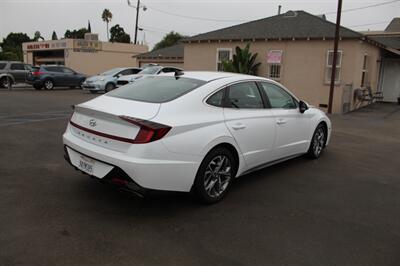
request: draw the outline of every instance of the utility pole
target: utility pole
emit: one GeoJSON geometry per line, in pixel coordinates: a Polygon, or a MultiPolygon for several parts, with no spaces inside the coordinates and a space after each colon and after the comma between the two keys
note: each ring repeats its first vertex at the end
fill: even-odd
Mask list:
{"type": "Polygon", "coordinates": [[[334,91],[335,83],[337,58],[338,46],[339,39],[340,25],[341,16],[342,4],[342,0],[338,0],[337,16],[336,21],[335,35],[334,44],[334,50],[332,64],[332,69],[330,86],[329,99],[328,110],[328,114],[332,114],[332,110],[334,91]]]}
{"type": "Polygon", "coordinates": [[[136,8],[136,20],[135,27],[134,40],[134,44],[137,44],[137,35],[138,31],[139,11],[141,7],[145,12],[147,10],[146,6],[141,6],[140,4],[140,0],[137,0],[137,5],[135,6],[130,3],[130,0],[127,0],[128,6],[135,8],[136,8]]]}
{"type": "Polygon", "coordinates": [[[140,0],[137,1],[136,14],[136,18],[135,31],[134,44],[137,44],[137,37],[138,25],[139,9],[140,4],[140,0]]]}

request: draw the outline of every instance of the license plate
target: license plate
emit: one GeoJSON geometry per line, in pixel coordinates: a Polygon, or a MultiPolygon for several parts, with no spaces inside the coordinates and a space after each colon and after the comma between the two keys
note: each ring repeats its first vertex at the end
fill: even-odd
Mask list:
{"type": "Polygon", "coordinates": [[[81,155],[79,161],[79,166],[80,170],[81,170],[89,174],[91,174],[93,173],[93,169],[95,164],[95,161],[91,159],[81,155]]]}

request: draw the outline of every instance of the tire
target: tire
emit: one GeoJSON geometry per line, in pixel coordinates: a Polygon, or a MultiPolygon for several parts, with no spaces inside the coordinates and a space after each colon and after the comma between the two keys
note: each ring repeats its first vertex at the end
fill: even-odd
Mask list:
{"type": "Polygon", "coordinates": [[[307,156],[312,159],[316,159],[320,157],[325,147],[327,138],[327,130],[325,125],[320,123],[315,130],[313,136],[311,140],[309,149],[307,153],[307,156]]]}
{"type": "Polygon", "coordinates": [[[53,90],[54,88],[54,82],[50,79],[48,79],[44,81],[43,86],[46,90],[53,90]]]}
{"type": "Polygon", "coordinates": [[[115,84],[111,83],[107,83],[105,87],[105,91],[106,93],[115,89],[115,84]]]}
{"type": "Polygon", "coordinates": [[[44,87],[43,86],[38,84],[34,84],[33,86],[35,90],[40,90],[44,87]]]}
{"type": "Polygon", "coordinates": [[[6,89],[8,88],[8,84],[9,80],[7,77],[4,77],[0,79],[0,88],[6,88],[6,89]]]}
{"type": "Polygon", "coordinates": [[[213,204],[223,199],[226,195],[236,174],[237,168],[237,163],[231,151],[223,147],[219,147],[212,150],[206,155],[202,162],[196,175],[196,176],[192,191],[199,200],[207,204],[213,204]]]}

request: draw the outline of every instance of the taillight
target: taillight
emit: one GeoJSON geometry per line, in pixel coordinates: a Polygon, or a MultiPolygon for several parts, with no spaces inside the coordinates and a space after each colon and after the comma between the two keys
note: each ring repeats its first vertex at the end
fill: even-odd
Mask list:
{"type": "Polygon", "coordinates": [[[139,131],[136,137],[133,141],[132,143],[142,144],[143,143],[147,143],[158,140],[162,138],[168,133],[171,128],[171,127],[165,125],[150,121],[140,119],[126,116],[118,116],[122,119],[139,127],[140,127],[139,131]]]}
{"type": "Polygon", "coordinates": [[[39,76],[43,74],[44,74],[44,72],[36,71],[31,73],[33,76],[39,76]]]}

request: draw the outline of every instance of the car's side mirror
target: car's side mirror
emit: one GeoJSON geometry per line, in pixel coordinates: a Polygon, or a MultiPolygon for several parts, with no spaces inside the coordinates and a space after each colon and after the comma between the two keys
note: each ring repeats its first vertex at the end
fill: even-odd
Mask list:
{"type": "Polygon", "coordinates": [[[299,104],[299,109],[300,113],[304,113],[307,109],[308,111],[308,106],[304,101],[300,101],[299,104]]]}

